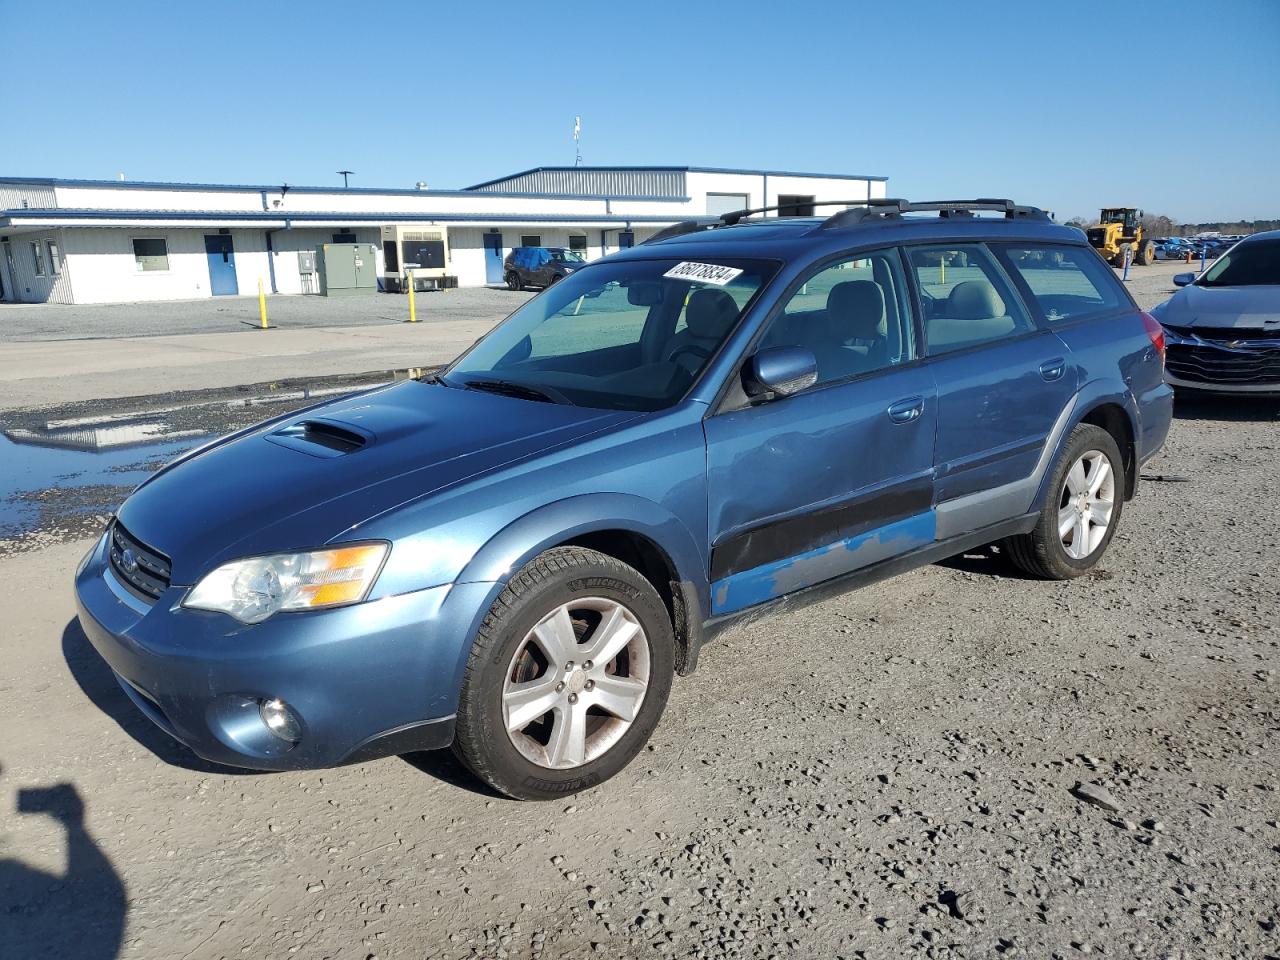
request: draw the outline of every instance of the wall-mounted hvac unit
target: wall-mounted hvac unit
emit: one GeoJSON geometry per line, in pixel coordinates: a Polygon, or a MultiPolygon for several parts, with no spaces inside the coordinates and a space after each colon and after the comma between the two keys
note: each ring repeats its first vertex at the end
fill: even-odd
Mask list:
{"type": "Polygon", "coordinates": [[[411,224],[383,226],[382,233],[385,289],[392,292],[407,292],[411,276],[416,291],[457,287],[457,277],[451,274],[447,227],[442,226],[411,224]]]}

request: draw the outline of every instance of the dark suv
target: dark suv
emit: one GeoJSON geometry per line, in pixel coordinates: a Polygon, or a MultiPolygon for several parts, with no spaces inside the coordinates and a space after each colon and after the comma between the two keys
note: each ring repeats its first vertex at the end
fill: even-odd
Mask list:
{"type": "MultiPolygon", "coordinates": [[[[1057,581],[1081,576],[1103,557],[1144,464],[1161,446],[1171,423],[1172,391],[1163,381],[1163,329],[1136,305],[1081,232],[1007,201],[923,204],[872,200],[824,219],[723,217],[672,226],[647,243],[584,266],[526,303],[442,372],[291,413],[203,447],[157,473],[130,496],[75,575],[81,623],[142,713],[210,760],[263,769],[317,767],[449,745],[480,778],[511,797],[554,798],[597,784],[623,769],[656,728],[675,675],[692,674],[705,640],[741,618],[826,596],[996,541],[1024,571],[1057,581]]],[[[780,642],[773,655],[804,658],[805,648],[780,642]]],[[[1093,602],[1087,585],[1070,602],[1093,602]]]]}
{"type": "Polygon", "coordinates": [[[575,251],[557,247],[516,247],[506,257],[504,263],[504,279],[510,290],[519,290],[529,287],[548,287],[585,265],[586,261],[575,251]]]}

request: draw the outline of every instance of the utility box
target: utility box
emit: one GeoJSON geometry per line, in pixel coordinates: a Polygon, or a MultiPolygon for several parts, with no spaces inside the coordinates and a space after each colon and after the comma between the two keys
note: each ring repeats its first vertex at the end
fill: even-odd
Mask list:
{"type": "Polygon", "coordinates": [[[309,250],[299,250],[298,255],[298,265],[302,294],[318,294],[318,282],[316,265],[317,259],[315,251],[309,250]]]}
{"type": "Polygon", "coordinates": [[[327,243],[316,247],[316,266],[319,277],[319,293],[325,296],[338,296],[372,294],[377,290],[376,261],[377,245],[366,243],[327,243]]]}

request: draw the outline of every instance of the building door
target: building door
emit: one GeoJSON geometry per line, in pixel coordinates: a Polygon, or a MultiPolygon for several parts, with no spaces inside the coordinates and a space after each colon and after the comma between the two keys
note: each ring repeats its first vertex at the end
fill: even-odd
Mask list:
{"type": "Polygon", "coordinates": [[[634,232],[629,230],[624,230],[619,233],[619,239],[618,244],[620,249],[630,248],[634,246],[634,232]]]}
{"type": "Polygon", "coordinates": [[[205,235],[204,239],[208,261],[210,278],[210,288],[212,296],[229,295],[238,295],[238,290],[232,237],[226,233],[217,235],[205,235]]]}
{"type": "Polygon", "coordinates": [[[499,284],[504,282],[504,257],[501,233],[487,233],[482,236],[485,254],[485,271],[487,284],[499,284]]]}
{"type": "Polygon", "coordinates": [[[19,302],[18,289],[18,277],[12,249],[11,241],[5,240],[3,244],[6,268],[7,267],[10,290],[8,291],[7,298],[12,302],[19,302]]]}

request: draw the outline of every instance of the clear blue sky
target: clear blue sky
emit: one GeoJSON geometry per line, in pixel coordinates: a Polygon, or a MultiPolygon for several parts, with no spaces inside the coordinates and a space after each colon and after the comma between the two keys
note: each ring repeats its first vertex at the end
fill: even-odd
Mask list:
{"type": "Polygon", "coordinates": [[[1280,0],[922,2],[637,0],[633,2],[327,2],[41,2],[0,0],[5,115],[0,130],[0,174],[222,182],[336,184],[338,168],[356,170],[351,185],[458,187],[531,166],[573,163],[573,116],[583,116],[582,154],[587,164],[688,164],[888,175],[891,194],[919,198],[1009,196],[1055,210],[1062,219],[1107,205],[1136,205],[1186,221],[1280,216],[1280,0]]]}

